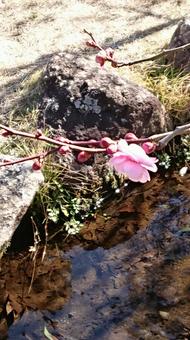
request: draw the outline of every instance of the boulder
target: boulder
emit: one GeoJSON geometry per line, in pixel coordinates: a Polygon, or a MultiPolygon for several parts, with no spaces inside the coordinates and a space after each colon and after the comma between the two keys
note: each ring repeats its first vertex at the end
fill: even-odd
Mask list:
{"type": "MultiPolygon", "coordinates": [[[[170,49],[174,48],[190,43],[190,16],[189,18],[185,18],[179,22],[179,23],[172,37],[168,47],[170,49]]],[[[186,72],[190,72],[190,46],[189,48],[175,52],[169,55],[168,54],[167,60],[168,62],[173,64],[175,68],[179,68],[185,71],[186,72]]]]}
{"type": "MultiPolygon", "coordinates": [[[[0,207],[1,205],[0,214],[0,225],[1,229],[0,240],[0,257],[1,257],[9,244],[12,237],[21,220],[31,203],[40,185],[43,181],[43,174],[39,171],[33,171],[31,165],[33,164],[30,162],[24,162],[26,163],[17,164],[0,168],[0,207]]],[[[0,161],[6,160],[6,159],[10,160],[10,156],[0,155],[0,161]]]]}
{"type": "Polygon", "coordinates": [[[152,134],[161,132],[166,130],[168,126],[167,117],[163,106],[153,94],[143,87],[131,82],[127,78],[118,76],[118,70],[111,69],[108,64],[104,68],[100,68],[93,60],[89,60],[69,54],[62,54],[57,55],[52,58],[47,66],[44,77],[44,92],[43,101],[40,108],[41,114],[39,119],[41,128],[48,125],[55,129],[59,129],[65,132],[66,136],[72,139],[89,139],[93,138],[98,139],[103,136],[108,135],[113,138],[119,138],[124,136],[126,132],[131,131],[139,136],[148,136],[152,134]]]}

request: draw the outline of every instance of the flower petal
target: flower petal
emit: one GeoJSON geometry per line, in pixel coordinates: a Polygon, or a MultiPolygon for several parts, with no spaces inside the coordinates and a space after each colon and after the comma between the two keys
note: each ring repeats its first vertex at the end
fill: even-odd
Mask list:
{"type": "Polygon", "coordinates": [[[114,167],[117,172],[128,176],[129,179],[134,182],[139,182],[144,183],[150,180],[150,177],[148,171],[143,167],[139,164],[135,162],[128,160],[119,164],[114,165],[114,167]]]}
{"type": "Polygon", "coordinates": [[[153,163],[150,165],[141,164],[142,167],[150,171],[155,172],[159,169],[157,168],[156,164],[153,163]]]}
{"type": "Polygon", "coordinates": [[[140,163],[142,165],[146,166],[147,169],[155,172],[157,171],[157,167],[154,166],[154,163],[157,161],[155,157],[149,157],[145,152],[139,145],[135,144],[130,144],[128,147],[128,154],[129,154],[135,158],[136,158],[136,161],[140,163]],[[148,169],[149,168],[151,169],[148,169]]]}
{"type": "Polygon", "coordinates": [[[128,145],[129,146],[127,142],[125,141],[127,140],[121,139],[118,141],[118,150],[124,153],[126,153],[128,149],[128,145]]]}
{"type": "Polygon", "coordinates": [[[143,183],[147,183],[145,182],[150,181],[150,177],[149,173],[145,168],[142,174],[142,176],[140,182],[143,183]]]}
{"type": "Polygon", "coordinates": [[[125,171],[131,181],[144,183],[150,180],[150,177],[148,171],[140,165],[140,164],[129,161],[128,160],[125,164],[125,171]]]}
{"type": "Polygon", "coordinates": [[[116,152],[110,160],[109,162],[114,166],[117,164],[119,164],[125,161],[126,159],[126,155],[124,153],[120,152],[116,152]]]}

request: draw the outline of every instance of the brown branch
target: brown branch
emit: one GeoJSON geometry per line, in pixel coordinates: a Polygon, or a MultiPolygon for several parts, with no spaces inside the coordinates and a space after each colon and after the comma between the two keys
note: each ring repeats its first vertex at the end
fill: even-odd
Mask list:
{"type": "Polygon", "coordinates": [[[190,123],[187,123],[187,124],[180,126],[176,127],[175,130],[170,131],[158,134],[155,134],[147,138],[140,138],[137,140],[132,141],[132,140],[127,141],[127,138],[126,140],[127,142],[138,143],[151,142],[155,142],[157,143],[157,147],[158,149],[162,149],[174,138],[179,135],[190,134],[190,123]]]}
{"type": "MultiPolygon", "coordinates": [[[[137,64],[150,61],[153,61],[169,54],[172,54],[177,52],[183,50],[190,48],[190,43],[188,43],[186,44],[175,48],[169,49],[165,49],[155,55],[141,59],[136,60],[127,62],[123,61],[119,61],[109,57],[108,55],[106,59],[106,60],[112,63],[113,63],[114,67],[121,68],[119,67],[130,66],[137,64]]],[[[95,47],[96,47],[100,50],[104,50],[105,52],[105,49],[103,48],[98,44],[93,36],[93,34],[84,29],[84,33],[88,34],[95,44],[94,48],[95,47]]]]}
{"type": "Polygon", "coordinates": [[[52,149],[45,152],[44,152],[37,154],[31,156],[23,157],[22,158],[10,161],[6,161],[5,159],[5,161],[0,163],[0,167],[21,163],[35,159],[39,159],[43,160],[44,158],[53,153],[56,153],[59,149],[60,147],[56,148],[52,148],[52,149]]]}
{"type": "Polygon", "coordinates": [[[151,61],[153,61],[169,54],[171,54],[185,49],[190,48],[190,43],[171,49],[165,49],[159,53],[155,55],[145,58],[128,62],[122,62],[114,61],[118,64],[117,67],[130,66],[144,62],[151,61]]]}
{"type": "Polygon", "coordinates": [[[88,36],[89,34],[89,36],[92,40],[92,42],[93,40],[95,44],[96,42],[96,41],[92,33],[88,31],[85,29],[82,31],[87,34],[88,36]]]}
{"type": "Polygon", "coordinates": [[[89,36],[92,40],[94,43],[94,47],[98,48],[100,50],[104,50],[97,42],[94,37],[92,33],[87,31],[88,30],[84,29],[83,32],[87,34],[88,36],[89,34],[89,36]]]}
{"type": "MultiPolygon", "coordinates": [[[[52,138],[47,137],[42,134],[41,136],[38,136],[35,134],[30,133],[26,132],[19,131],[9,127],[0,124],[0,128],[1,128],[9,133],[11,134],[9,135],[15,135],[27,138],[34,139],[46,142],[47,143],[59,146],[65,146],[69,144],[70,149],[78,151],[86,151],[92,153],[106,152],[106,149],[100,148],[89,148],[78,145],[72,144],[73,142],[68,140],[68,142],[63,142],[56,140],[52,138]]],[[[85,144],[93,144],[93,142],[90,143],[90,140],[89,142],[85,144]]],[[[80,140],[78,143],[80,144],[80,140]]]]}
{"type": "Polygon", "coordinates": [[[185,125],[176,127],[174,131],[172,131],[165,136],[160,140],[158,145],[159,149],[163,149],[174,137],[185,134],[190,133],[190,123],[186,124],[185,125]]]}
{"type": "MultiPolygon", "coordinates": [[[[79,142],[84,145],[99,145],[100,141],[93,140],[85,141],[72,141],[68,140],[65,143],[42,135],[33,134],[25,132],[19,131],[13,129],[0,124],[0,128],[4,129],[6,131],[11,135],[15,135],[38,140],[48,143],[53,144],[58,146],[51,149],[45,152],[44,152],[30,156],[20,158],[20,159],[9,161],[5,161],[0,163],[0,167],[21,163],[35,159],[39,159],[42,160],[49,155],[58,152],[61,146],[69,145],[71,149],[79,151],[86,151],[90,153],[106,152],[106,148],[88,148],[81,146],[77,146],[73,144],[79,142]]],[[[175,130],[166,132],[165,133],[155,134],[147,138],[141,138],[133,140],[125,140],[129,143],[135,143],[140,144],[146,142],[153,142],[157,143],[157,148],[162,149],[176,136],[190,133],[190,123],[184,125],[176,127],[175,130]]]]}

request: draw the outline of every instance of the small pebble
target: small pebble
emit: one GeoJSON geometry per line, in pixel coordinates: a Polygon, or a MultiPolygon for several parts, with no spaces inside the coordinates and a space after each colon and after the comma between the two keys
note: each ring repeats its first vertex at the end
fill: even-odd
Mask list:
{"type": "Polygon", "coordinates": [[[179,171],[180,176],[184,177],[182,176],[186,175],[186,174],[188,170],[188,168],[189,167],[186,166],[182,167],[179,171]]]}
{"type": "Polygon", "coordinates": [[[163,318],[162,319],[168,320],[169,318],[169,313],[164,311],[159,311],[159,315],[163,318]]]}

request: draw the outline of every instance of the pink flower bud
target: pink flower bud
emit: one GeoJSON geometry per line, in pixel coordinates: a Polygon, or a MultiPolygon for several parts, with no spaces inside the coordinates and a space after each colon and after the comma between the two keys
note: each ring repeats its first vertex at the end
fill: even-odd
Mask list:
{"type": "Polygon", "coordinates": [[[128,133],[124,136],[124,139],[127,141],[133,141],[138,140],[138,137],[133,133],[130,132],[128,133]]]}
{"type": "Polygon", "coordinates": [[[3,131],[1,135],[4,137],[7,137],[12,135],[13,133],[9,131],[5,131],[7,130],[3,131]]]}
{"type": "Polygon", "coordinates": [[[78,154],[77,159],[79,163],[82,163],[86,161],[91,158],[92,154],[91,156],[91,153],[84,151],[82,151],[78,154]]]}
{"type": "Polygon", "coordinates": [[[106,150],[107,154],[111,155],[115,153],[116,151],[117,153],[118,148],[116,143],[109,145],[106,150]]]}
{"type": "Polygon", "coordinates": [[[39,128],[36,132],[35,137],[38,138],[42,136],[42,132],[39,128]]]}
{"type": "Polygon", "coordinates": [[[151,142],[146,142],[141,145],[141,146],[144,150],[146,153],[147,154],[149,154],[155,151],[156,149],[156,144],[151,142]]]}
{"type": "Polygon", "coordinates": [[[107,48],[106,51],[106,53],[109,58],[113,58],[114,50],[111,48],[107,48]]]}
{"type": "Polygon", "coordinates": [[[70,151],[70,149],[68,145],[63,145],[65,146],[61,146],[58,151],[59,154],[62,155],[63,155],[70,151]]]}
{"type": "Polygon", "coordinates": [[[99,63],[101,67],[103,66],[107,58],[106,51],[103,50],[101,51],[96,55],[96,59],[95,59],[97,63],[99,63]]]}
{"type": "Polygon", "coordinates": [[[110,145],[115,143],[114,142],[111,138],[107,137],[103,137],[100,141],[100,146],[104,148],[106,148],[110,145]]]}
{"type": "Polygon", "coordinates": [[[36,171],[36,170],[40,170],[42,166],[42,163],[37,160],[33,163],[32,168],[32,169],[36,171]]]}
{"type": "Polygon", "coordinates": [[[93,48],[97,47],[95,42],[93,41],[87,41],[86,44],[86,46],[91,47],[95,47],[93,48]]]}

